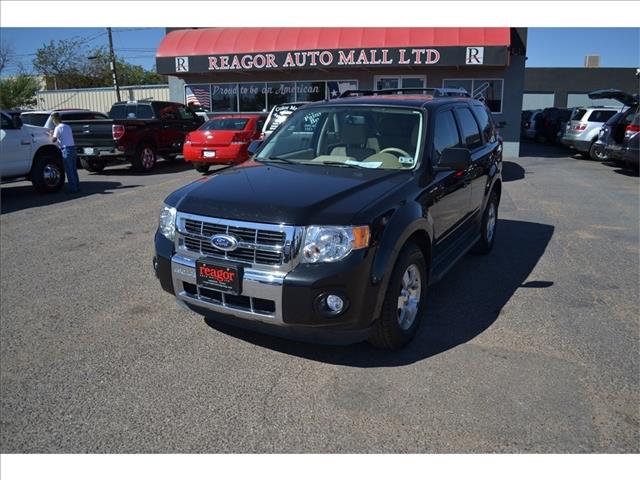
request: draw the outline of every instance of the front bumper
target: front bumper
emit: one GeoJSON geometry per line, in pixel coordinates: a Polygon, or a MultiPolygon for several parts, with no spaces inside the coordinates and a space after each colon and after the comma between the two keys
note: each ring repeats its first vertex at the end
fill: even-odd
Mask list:
{"type": "Polygon", "coordinates": [[[173,253],[173,244],[157,232],[156,237],[156,255],[154,262],[156,273],[164,290],[174,295],[180,305],[211,320],[288,338],[331,344],[345,344],[358,342],[367,338],[375,316],[374,312],[379,286],[372,284],[370,275],[373,251],[357,251],[341,262],[319,265],[299,264],[289,272],[273,272],[245,267],[240,295],[231,295],[200,288],[196,285],[195,260],[173,253]],[[317,296],[330,293],[339,294],[346,300],[346,308],[340,315],[330,316],[317,309],[317,296]]]}

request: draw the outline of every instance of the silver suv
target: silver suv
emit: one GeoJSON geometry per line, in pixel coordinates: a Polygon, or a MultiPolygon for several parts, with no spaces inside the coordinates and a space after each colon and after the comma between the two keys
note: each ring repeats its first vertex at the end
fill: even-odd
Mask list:
{"type": "Polygon", "coordinates": [[[561,140],[562,144],[574,149],[586,156],[596,160],[604,160],[602,149],[598,149],[595,144],[601,127],[613,116],[620,111],[622,107],[582,107],[575,108],[570,120],[566,125],[564,134],[561,140]]]}

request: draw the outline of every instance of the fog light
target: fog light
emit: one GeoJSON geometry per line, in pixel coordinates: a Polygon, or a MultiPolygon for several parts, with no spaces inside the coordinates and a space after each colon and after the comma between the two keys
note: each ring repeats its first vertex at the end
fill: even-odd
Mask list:
{"type": "Polygon", "coordinates": [[[331,312],[337,313],[341,311],[344,307],[344,302],[342,298],[336,295],[328,295],[326,298],[326,302],[327,306],[331,312]]]}

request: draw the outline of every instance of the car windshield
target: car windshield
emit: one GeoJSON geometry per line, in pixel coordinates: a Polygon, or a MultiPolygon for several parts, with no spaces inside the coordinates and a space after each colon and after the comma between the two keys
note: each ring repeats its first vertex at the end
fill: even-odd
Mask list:
{"type": "Polygon", "coordinates": [[[248,118],[215,118],[203,124],[200,128],[202,130],[222,130],[231,131],[235,130],[240,131],[244,129],[248,122],[248,118]]]}
{"type": "Polygon", "coordinates": [[[49,118],[50,114],[46,113],[21,113],[21,119],[24,124],[35,126],[44,127],[46,123],[49,118]]]}
{"type": "Polygon", "coordinates": [[[275,161],[344,167],[384,169],[412,169],[417,165],[420,154],[419,150],[424,129],[422,112],[415,109],[396,107],[357,106],[316,106],[300,109],[294,112],[283,126],[270,136],[254,159],[265,162],[275,161]]]}

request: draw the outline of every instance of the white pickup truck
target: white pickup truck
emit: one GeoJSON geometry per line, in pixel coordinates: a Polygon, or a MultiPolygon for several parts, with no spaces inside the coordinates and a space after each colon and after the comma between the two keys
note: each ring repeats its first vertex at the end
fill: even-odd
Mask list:
{"type": "Polygon", "coordinates": [[[2,111],[1,116],[0,145],[0,177],[2,181],[23,178],[28,178],[39,193],[49,193],[59,191],[65,183],[65,173],[60,150],[57,146],[53,144],[45,129],[23,125],[18,113],[2,111]]]}

